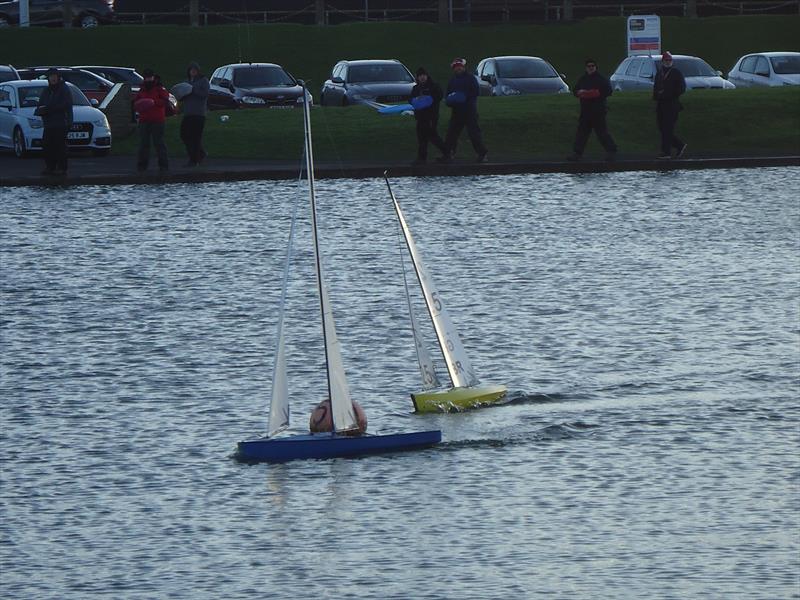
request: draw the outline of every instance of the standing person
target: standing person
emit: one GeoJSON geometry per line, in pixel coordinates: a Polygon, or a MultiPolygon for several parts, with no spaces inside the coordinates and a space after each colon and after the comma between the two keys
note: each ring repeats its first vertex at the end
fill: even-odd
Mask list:
{"type": "Polygon", "coordinates": [[[413,104],[415,98],[430,97],[432,102],[429,106],[419,109],[415,108],[414,114],[416,121],[416,131],[418,143],[417,157],[413,164],[418,165],[425,164],[427,160],[428,141],[440,150],[443,156],[447,156],[447,149],[437,130],[439,115],[439,106],[443,96],[440,86],[434,82],[424,67],[419,67],[416,72],[416,83],[411,92],[410,100],[413,104]]]}
{"type": "Polygon", "coordinates": [[[585,62],[586,73],[581,76],[575,86],[574,95],[580,99],[580,113],[578,127],[573,148],[573,154],[567,158],[574,161],[580,160],[592,130],[594,130],[600,142],[607,153],[606,160],[613,160],[617,151],[617,146],[607,130],[606,117],[607,109],[606,98],[612,95],[612,88],[607,78],[598,72],[596,61],[588,58],[585,62]]]}
{"type": "Polygon", "coordinates": [[[134,106],[139,115],[139,129],[140,141],[137,159],[137,170],[141,172],[146,170],[148,166],[151,141],[156,150],[158,161],[159,170],[163,172],[168,170],[168,159],[166,145],[164,141],[165,121],[166,115],[165,108],[170,99],[167,91],[161,84],[160,78],[150,69],[145,69],[143,73],[144,80],[139,91],[135,97],[134,106]]]}
{"type": "Polygon", "coordinates": [[[188,158],[187,167],[194,167],[201,163],[207,155],[202,145],[202,137],[207,109],[207,101],[210,86],[207,77],[201,73],[199,63],[193,62],[189,65],[187,72],[187,81],[192,87],[191,92],[181,98],[181,104],[183,116],[180,129],[181,138],[186,147],[188,158]]]}
{"type": "Polygon", "coordinates": [[[451,66],[454,74],[448,85],[445,101],[452,110],[445,141],[447,152],[440,162],[451,162],[457,142],[462,130],[466,127],[470,140],[477,155],[477,162],[486,162],[488,151],[484,144],[478,123],[477,100],[479,93],[479,86],[475,77],[466,71],[466,60],[462,58],[457,58],[452,61],[451,66]]]}
{"type": "Polygon", "coordinates": [[[48,87],[43,91],[34,114],[42,118],[44,131],[42,141],[45,164],[43,175],[65,175],[67,171],[67,135],[73,121],[73,102],[71,93],[57,69],[52,68],[47,71],[48,87]]]}
{"type": "Polygon", "coordinates": [[[653,92],[653,98],[657,103],[656,116],[661,138],[661,153],[657,158],[666,159],[671,158],[671,150],[674,146],[677,150],[676,158],[681,157],[685,152],[687,145],[675,135],[675,128],[678,118],[678,114],[683,108],[678,98],[686,91],[686,83],[683,75],[673,64],[673,56],[668,52],[663,52],[661,65],[655,76],[653,92]]]}

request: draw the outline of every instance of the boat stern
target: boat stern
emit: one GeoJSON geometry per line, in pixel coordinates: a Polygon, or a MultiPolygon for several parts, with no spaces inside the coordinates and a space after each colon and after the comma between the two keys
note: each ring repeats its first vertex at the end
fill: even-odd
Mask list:
{"type": "Polygon", "coordinates": [[[505,385],[487,385],[485,386],[463,387],[452,388],[448,390],[428,392],[421,392],[411,395],[416,413],[444,412],[459,411],[496,403],[504,399],[508,393],[505,385]]]}

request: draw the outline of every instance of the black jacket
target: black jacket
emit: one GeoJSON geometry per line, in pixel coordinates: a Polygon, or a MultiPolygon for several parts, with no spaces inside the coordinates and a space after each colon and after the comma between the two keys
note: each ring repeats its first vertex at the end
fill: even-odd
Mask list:
{"type": "Polygon", "coordinates": [[[686,91],[686,83],[683,75],[678,69],[673,66],[668,69],[662,67],[658,69],[655,76],[653,92],[653,99],[661,103],[671,104],[673,103],[677,104],[679,97],[686,91]]]}
{"type": "Polygon", "coordinates": [[[72,96],[65,82],[61,80],[55,86],[49,85],[43,92],[40,98],[35,114],[42,117],[44,128],[55,127],[70,127],[73,121],[73,105],[72,96]]]}
{"type": "Polygon", "coordinates": [[[430,107],[413,112],[417,120],[427,119],[438,120],[439,114],[439,106],[443,96],[440,86],[433,81],[429,76],[427,80],[424,84],[418,82],[413,88],[409,99],[427,95],[432,97],[433,102],[430,107]]]}
{"type": "Polygon", "coordinates": [[[613,92],[608,79],[600,73],[596,72],[592,74],[584,73],[579,79],[574,87],[573,94],[580,99],[581,112],[605,112],[606,108],[606,98],[612,95],[613,92]],[[590,97],[582,97],[578,94],[580,90],[588,91],[594,94],[593,90],[597,90],[597,94],[590,97]]]}

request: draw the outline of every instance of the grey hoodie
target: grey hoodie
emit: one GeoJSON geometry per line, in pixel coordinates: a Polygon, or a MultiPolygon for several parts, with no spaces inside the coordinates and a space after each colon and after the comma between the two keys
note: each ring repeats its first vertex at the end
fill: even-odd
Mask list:
{"type": "Polygon", "coordinates": [[[202,73],[198,64],[192,61],[187,70],[187,82],[191,84],[193,89],[191,93],[182,98],[182,112],[184,116],[205,116],[207,111],[207,100],[209,93],[209,81],[202,73]],[[192,68],[198,69],[198,76],[192,80],[190,73],[192,68]]]}

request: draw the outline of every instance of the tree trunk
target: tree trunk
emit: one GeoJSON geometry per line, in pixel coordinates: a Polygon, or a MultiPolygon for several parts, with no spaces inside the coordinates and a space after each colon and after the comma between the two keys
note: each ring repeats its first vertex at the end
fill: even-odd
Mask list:
{"type": "Polygon", "coordinates": [[[563,0],[563,13],[562,18],[566,21],[573,21],[573,0],[563,0]]]}
{"type": "Polygon", "coordinates": [[[438,21],[440,24],[449,23],[448,0],[438,0],[438,21]]]}
{"type": "Polygon", "coordinates": [[[191,27],[199,27],[199,0],[190,0],[189,6],[190,22],[191,27]]]}
{"type": "Polygon", "coordinates": [[[318,25],[325,25],[325,0],[315,0],[315,23],[318,25]]]}
{"type": "Polygon", "coordinates": [[[693,18],[697,18],[697,0],[686,0],[686,16],[693,18]]]}

